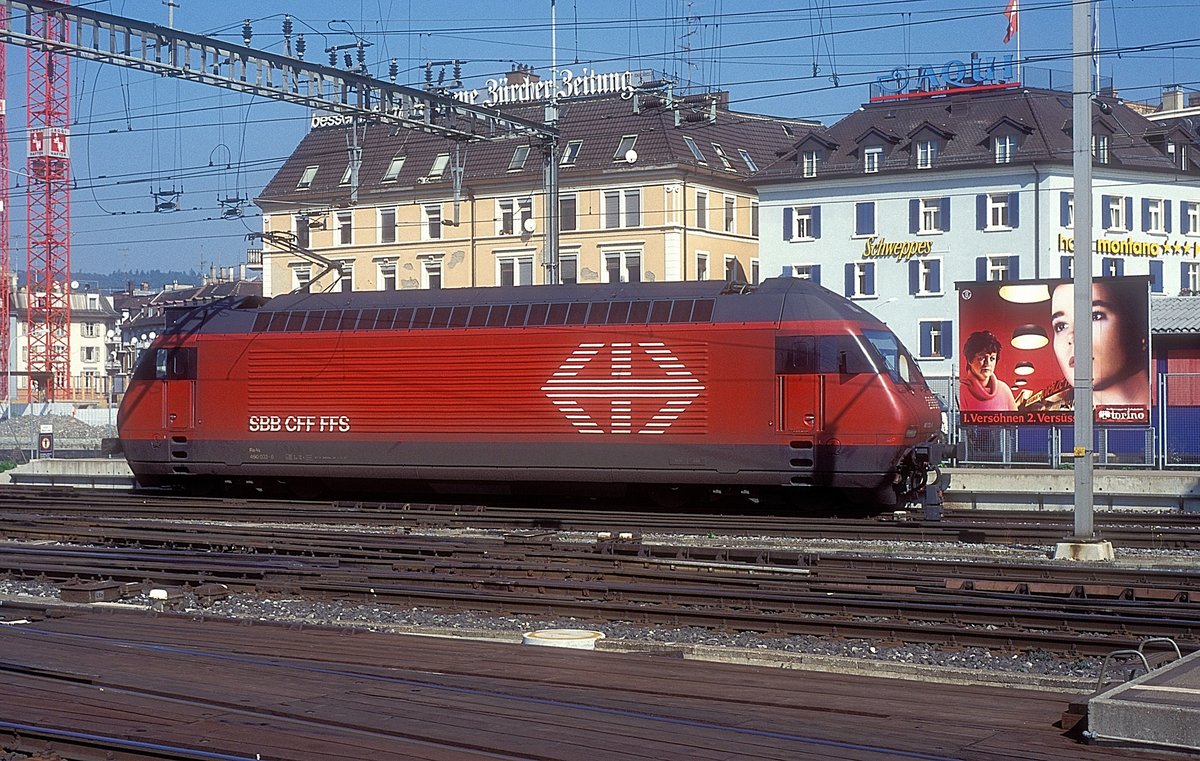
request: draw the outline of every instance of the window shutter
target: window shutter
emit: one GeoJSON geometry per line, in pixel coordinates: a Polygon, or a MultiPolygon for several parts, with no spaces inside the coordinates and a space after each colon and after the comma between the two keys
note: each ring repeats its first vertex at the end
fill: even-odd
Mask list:
{"type": "Polygon", "coordinates": [[[1128,195],[1125,199],[1125,228],[1130,230],[1134,229],[1132,224],[1133,216],[1133,197],[1128,195]]]}
{"type": "Polygon", "coordinates": [[[875,266],[874,262],[869,262],[865,264],[865,295],[875,295],[875,285],[874,274],[875,266]]]}
{"type": "Polygon", "coordinates": [[[908,262],[909,276],[909,290],[910,294],[915,294],[919,291],[920,264],[919,260],[913,259],[908,262]]]}
{"type": "Polygon", "coordinates": [[[909,204],[910,216],[909,232],[914,234],[920,231],[920,199],[911,199],[909,204]]]}
{"type": "Polygon", "coordinates": [[[977,229],[982,230],[986,228],[987,224],[987,194],[978,194],[976,200],[977,222],[977,229]]]}
{"type": "Polygon", "coordinates": [[[1164,228],[1165,233],[1172,233],[1172,201],[1168,199],[1163,201],[1163,215],[1162,213],[1164,228]]]}
{"type": "Polygon", "coordinates": [[[953,331],[953,321],[942,321],[941,329],[942,333],[942,356],[947,359],[952,359],[954,355],[953,346],[954,348],[953,331]]]}
{"type": "Polygon", "coordinates": [[[941,198],[940,205],[941,229],[944,231],[949,231],[951,222],[950,215],[950,197],[941,198]]]}
{"type": "Polygon", "coordinates": [[[821,281],[820,278],[820,265],[812,265],[810,268],[810,278],[813,283],[819,285],[821,281]]]}
{"type": "Polygon", "coordinates": [[[1163,280],[1163,261],[1152,259],[1149,263],[1149,267],[1151,283],[1151,293],[1164,293],[1163,280]]]}
{"type": "Polygon", "coordinates": [[[855,205],[856,214],[855,233],[858,235],[870,235],[874,234],[874,207],[872,202],[860,202],[855,205]]]}
{"type": "Polygon", "coordinates": [[[1019,280],[1020,278],[1019,266],[1020,260],[1019,256],[1015,255],[1008,257],[1008,262],[1009,274],[1006,280],[1019,280]]]}
{"type": "Polygon", "coordinates": [[[1180,211],[1180,233],[1184,233],[1188,232],[1188,213],[1191,203],[1186,201],[1181,201],[1179,205],[1180,211]]]}
{"type": "Polygon", "coordinates": [[[1180,277],[1180,287],[1181,291],[1185,289],[1188,284],[1189,266],[1190,262],[1181,262],[1180,277]]]}
{"type": "Polygon", "coordinates": [[[1112,197],[1108,195],[1101,195],[1101,206],[1102,226],[1104,229],[1108,229],[1112,227],[1111,210],[1111,203],[1112,197]]]}
{"type": "Polygon", "coordinates": [[[936,259],[929,260],[931,276],[931,283],[932,289],[936,292],[941,292],[940,267],[940,260],[936,259]]]}
{"type": "Polygon", "coordinates": [[[1150,210],[1151,202],[1149,198],[1144,198],[1142,201],[1142,231],[1147,233],[1150,229],[1150,210]]]}
{"type": "Polygon", "coordinates": [[[817,239],[821,237],[821,206],[814,206],[811,211],[812,227],[812,238],[817,239]]]}
{"type": "Polygon", "coordinates": [[[848,297],[853,297],[854,293],[855,264],[847,263],[845,266],[845,280],[844,295],[848,297]]]}
{"type": "Polygon", "coordinates": [[[793,239],[794,224],[793,219],[794,209],[790,206],[784,208],[783,223],[783,238],[785,241],[789,241],[793,239]]]}
{"type": "Polygon", "coordinates": [[[1070,218],[1072,194],[1063,190],[1060,194],[1060,226],[1064,227],[1068,227],[1071,221],[1070,218]]]}
{"type": "Polygon", "coordinates": [[[928,357],[932,355],[932,339],[931,330],[933,323],[922,322],[920,325],[920,341],[919,354],[923,357],[928,357]]]}
{"type": "Polygon", "coordinates": [[[1063,279],[1072,279],[1072,257],[1068,256],[1063,256],[1060,260],[1060,277],[1063,279]]]}
{"type": "Polygon", "coordinates": [[[976,280],[982,282],[987,280],[987,257],[977,257],[976,262],[976,280]]]}
{"type": "Polygon", "coordinates": [[[1008,194],[1009,210],[1009,221],[1010,227],[1015,229],[1019,227],[1019,201],[1020,195],[1017,191],[1008,194]]]}
{"type": "Polygon", "coordinates": [[[1115,276],[1120,277],[1124,275],[1124,260],[1117,257],[1114,261],[1114,266],[1113,268],[1115,276]]]}

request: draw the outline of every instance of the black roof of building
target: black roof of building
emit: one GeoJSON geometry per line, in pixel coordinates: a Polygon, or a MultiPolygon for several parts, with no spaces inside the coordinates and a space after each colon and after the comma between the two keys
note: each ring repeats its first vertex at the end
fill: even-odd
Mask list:
{"type": "MultiPolygon", "coordinates": [[[[684,168],[719,182],[729,179],[744,182],[754,173],[739,151],[746,151],[758,171],[777,160],[815,122],[728,111],[723,94],[682,100],[673,109],[660,97],[612,97],[561,102],[559,107],[560,155],[572,141],[581,141],[574,163],[560,166],[560,182],[568,186],[577,177],[684,168]],[[626,135],[636,135],[636,161],[629,163],[618,149],[626,135]],[[684,137],[693,139],[705,162],[695,158],[684,137]],[[725,159],[718,155],[714,143],[721,146],[725,159]]],[[[450,194],[452,176],[449,166],[437,179],[429,176],[437,155],[456,152],[454,141],[424,132],[374,124],[359,133],[362,150],[359,202],[368,204],[415,191],[431,196],[450,194]],[[404,156],[403,166],[394,181],[382,181],[394,158],[404,156]]],[[[342,183],[348,164],[349,127],[312,128],[255,201],[262,207],[287,208],[349,200],[350,187],[342,183]],[[306,167],[319,166],[309,189],[297,189],[306,167]]],[[[484,184],[541,186],[542,180],[542,145],[536,138],[526,137],[460,144],[466,187],[484,184]],[[517,148],[527,146],[530,154],[519,168],[511,168],[517,148]]],[[[529,120],[543,120],[545,105],[540,103],[502,109],[507,115],[529,120]]]]}
{"type": "MultiPolygon", "coordinates": [[[[884,148],[880,172],[925,171],[916,169],[916,145],[924,140],[937,142],[937,151],[930,170],[996,166],[993,137],[1005,134],[1015,136],[1017,145],[1011,164],[1049,163],[1071,164],[1072,156],[1072,100],[1070,94],[1052,90],[1018,89],[994,92],[957,94],[869,103],[827,128],[814,128],[798,138],[790,152],[761,173],[755,182],[790,181],[801,178],[803,154],[815,150],[820,156],[817,178],[863,174],[863,150],[868,147],[884,148]]],[[[1191,142],[1185,172],[1200,172],[1200,142],[1195,131],[1151,121],[1118,99],[1103,96],[1093,101],[1093,134],[1108,137],[1108,166],[1146,171],[1179,172],[1178,162],[1167,152],[1168,142],[1191,142]]]]}

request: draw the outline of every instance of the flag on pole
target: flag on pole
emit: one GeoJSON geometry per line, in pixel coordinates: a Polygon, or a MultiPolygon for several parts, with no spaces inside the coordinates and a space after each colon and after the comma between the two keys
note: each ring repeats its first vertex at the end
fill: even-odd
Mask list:
{"type": "Polygon", "coordinates": [[[1008,22],[1005,36],[1003,41],[1005,45],[1018,33],[1019,19],[1018,0],[1009,0],[1005,12],[1004,12],[1008,22]]]}

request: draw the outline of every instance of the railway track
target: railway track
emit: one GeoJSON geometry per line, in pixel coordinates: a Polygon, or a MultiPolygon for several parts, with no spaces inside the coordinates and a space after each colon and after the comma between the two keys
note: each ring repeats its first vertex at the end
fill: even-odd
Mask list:
{"type": "Polygon", "coordinates": [[[973,561],[897,556],[894,545],[837,552],[764,546],[651,541],[645,538],[581,538],[545,529],[486,535],[427,536],[404,522],[328,528],[323,522],[344,508],[317,508],[305,518],[321,515],[322,521],[305,526],[264,524],[260,516],[238,522],[173,521],[139,511],[164,507],[139,503],[122,516],[119,501],[92,509],[110,516],[99,520],[78,510],[55,516],[43,505],[15,512],[11,504],[3,507],[0,572],[11,578],[44,580],[60,586],[67,598],[86,600],[144,594],[150,588],[169,590],[176,600],[202,596],[218,586],[245,593],[432,608],[567,617],[658,626],[693,626],[722,631],[827,636],[1097,656],[1150,637],[1171,636],[1189,651],[1200,646],[1200,575],[1192,569],[1068,566],[997,559],[973,561]]]}

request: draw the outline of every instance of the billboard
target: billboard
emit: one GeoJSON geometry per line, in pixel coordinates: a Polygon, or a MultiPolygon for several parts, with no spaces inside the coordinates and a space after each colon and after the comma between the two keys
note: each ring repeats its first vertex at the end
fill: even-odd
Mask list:
{"type": "MultiPolygon", "coordinates": [[[[1074,290],[1071,280],[1024,280],[959,283],[959,371],[958,400],[963,425],[1061,425],[1074,423],[1074,290]]],[[[1149,277],[1111,277],[1092,280],[1092,312],[1093,402],[1096,424],[1148,425],[1151,401],[1149,335],[1149,277]]]]}

